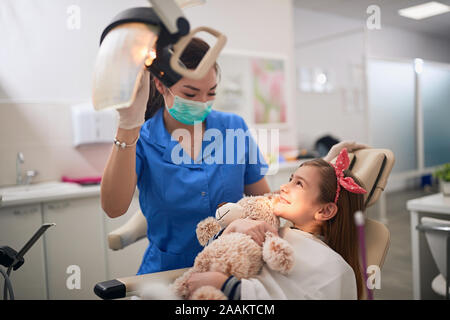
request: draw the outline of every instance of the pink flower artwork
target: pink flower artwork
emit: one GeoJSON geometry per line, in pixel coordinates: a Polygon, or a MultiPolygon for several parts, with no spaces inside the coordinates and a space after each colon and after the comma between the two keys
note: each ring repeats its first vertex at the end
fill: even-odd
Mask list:
{"type": "Polygon", "coordinates": [[[261,124],[266,123],[281,123],[286,122],[286,108],[285,85],[285,78],[283,66],[283,61],[270,59],[255,58],[251,61],[254,92],[254,109],[255,123],[261,124]]]}

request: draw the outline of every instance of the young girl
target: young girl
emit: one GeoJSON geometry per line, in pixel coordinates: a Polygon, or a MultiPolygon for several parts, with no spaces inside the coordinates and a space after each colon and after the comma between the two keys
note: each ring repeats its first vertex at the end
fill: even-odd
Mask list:
{"type": "MultiPolygon", "coordinates": [[[[188,287],[191,293],[200,286],[211,285],[220,289],[231,299],[361,299],[364,288],[359,257],[357,233],[353,215],[357,210],[364,210],[364,190],[358,180],[347,170],[349,163],[347,150],[343,149],[339,155],[335,166],[321,159],[317,159],[305,162],[294,172],[288,183],[281,186],[279,195],[274,198],[274,210],[276,215],[290,221],[292,226],[279,229],[279,235],[294,246],[295,256],[295,265],[290,274],[285,276],[266,267],[255,278],[239,280],[235,277],[216,272],[197,273],[192,275],[188,282],[188,287]]],[[[267,228],[260,222],[247,219],[240,219],[232,222],[223,232],[244,232],[255,238],[260,237],[267,228]]]]}

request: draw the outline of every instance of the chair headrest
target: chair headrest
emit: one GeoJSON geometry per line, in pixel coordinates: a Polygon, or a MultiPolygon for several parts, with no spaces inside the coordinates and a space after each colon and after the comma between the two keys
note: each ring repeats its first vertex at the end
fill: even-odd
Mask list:
{"type": "Polygon", "coordinates": [[[354,155],[350,159],[350,170],[364,185],[367,191],[365,195],[365,205],[367,209],[376,202],[386,186],[388,178],[390,174],[395,161],[394,155],[392,151],[387,149],[374,149],[371,148],[367,149],[361,149],[350,154],[354,155]]]}

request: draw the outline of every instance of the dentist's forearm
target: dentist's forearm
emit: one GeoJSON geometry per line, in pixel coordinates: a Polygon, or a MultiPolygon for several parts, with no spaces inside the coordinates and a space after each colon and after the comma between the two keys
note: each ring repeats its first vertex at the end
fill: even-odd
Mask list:
{"type": "MultiPolygon", "coordinates": [[[[113,146],[104,171],[101,184],[101,201],[102,207],[109,217],[114,218],[123,215],[128,209],[135,191],[137,182],[136,167],[136,145],[124,148],[113,146]]],[[[116,139],[129,145],[136,141],[139,135],[140,127],[129,130],[119,128],[116,135],[116,139]]]]}

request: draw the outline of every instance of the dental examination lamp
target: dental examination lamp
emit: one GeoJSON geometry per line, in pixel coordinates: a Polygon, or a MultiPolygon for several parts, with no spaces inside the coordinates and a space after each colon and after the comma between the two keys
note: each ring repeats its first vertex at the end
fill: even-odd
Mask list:
{"type": "MultiPolygon", "coordinates": [[[[172,86],[183,77],[194,79],[202,79],[213,65],[226,42],[226,37],[217,31],[207,27],[199,27],[191,31],[189,22],[184,16],[181,9],[174,0],[148,0],[153,7],[141,7],[131,8],[119,13],[105,29],[101,35],[100,44],[94,70],[92,102],[96,110],[129,107],[134,100],[139,86],[140,80],[146,68],[167,87],[172,86]],[[201,31],[206,32],[217,38],[214,46],[208,50],[196,69],[188,69],[181,63],[180,58],[184,50],[194,35],[201,31]]],[[[176,1],[182,4],[192,4],[196,1],[176,1]]]]}

